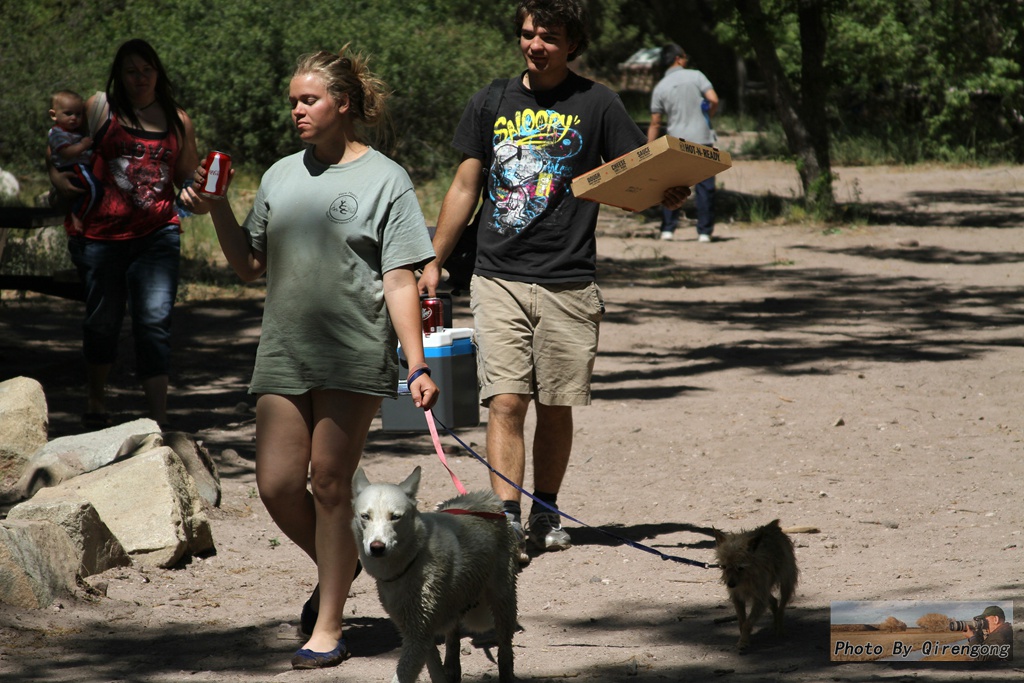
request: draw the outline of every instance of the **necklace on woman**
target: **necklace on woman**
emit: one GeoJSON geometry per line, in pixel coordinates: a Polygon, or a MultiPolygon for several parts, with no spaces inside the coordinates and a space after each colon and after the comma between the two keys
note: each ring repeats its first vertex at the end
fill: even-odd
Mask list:
{"type": "Polygon", "coordinates": [[[135,108],[135,114],[142,114],[144,111],[157,104],[157,100],[155,99],[148,104],[144,106],[135,108]]]}

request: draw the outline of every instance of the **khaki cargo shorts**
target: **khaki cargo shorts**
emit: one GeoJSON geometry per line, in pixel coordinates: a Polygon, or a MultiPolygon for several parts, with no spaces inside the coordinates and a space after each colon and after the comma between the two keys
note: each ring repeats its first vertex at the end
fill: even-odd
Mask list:
{"type": "Polygon", "coordinates": [[[474,275],[471,282],[471,304],[475,325],[475,338],[481,402],[486,405],[488,399],[499,394],[531,394],[542,404],[556,406],[581,406],[590,404],[592,373],[598,345],[599,324],[604,312],[604,302],[595,282],[547,284],[524,283],[474,275]]]}

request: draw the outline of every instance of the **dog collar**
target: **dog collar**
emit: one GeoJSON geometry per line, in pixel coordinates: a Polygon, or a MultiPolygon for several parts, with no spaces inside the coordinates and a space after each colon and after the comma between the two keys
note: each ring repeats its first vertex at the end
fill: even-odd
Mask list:
{"type": "Polygon", "coordinates": [[[388,583],[396,581],[401,578],[410,570],[412,566],[415,562],[418,557],[418,552],[410,561],[403,570],[393,577],[388,579],[379,579],[379,581],[388,583]]]}
{"type": "Polygon", "coordinates": [[[441,512],[458,515],[471,515],[487,519],[505,519],[506,517],[505,513],[500,513],[481,511],[477,511],[454,508],[448,508],[441,510],[441,512]]]}

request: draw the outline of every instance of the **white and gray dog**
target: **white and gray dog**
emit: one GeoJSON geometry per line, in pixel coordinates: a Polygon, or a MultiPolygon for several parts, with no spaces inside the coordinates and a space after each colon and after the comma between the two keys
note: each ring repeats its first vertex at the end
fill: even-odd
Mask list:
{"type": "Polygon", "coordinates": [[[418,466],[402,484],[371,484],[360,467],[353,478],[354,530],[362,566],[376,581],[381,604],[397,627],[403,640],[394,683],[414,683],[425,663],[432,683],[455,683],[461,680],[460,628],[470,633],[482,633],[494,628],[498,649],[499,683],[514,683],[512,639],[517,626],[516,589],[516,538],[502,511],[501,501],[490,491],[472,492],[444,502],[437,512],[422,513],[417,510],[416,496],[421,478],[418,466]],[[435,641],[436,636],[443,635],[446,650],[443,665],[435,641]]]}

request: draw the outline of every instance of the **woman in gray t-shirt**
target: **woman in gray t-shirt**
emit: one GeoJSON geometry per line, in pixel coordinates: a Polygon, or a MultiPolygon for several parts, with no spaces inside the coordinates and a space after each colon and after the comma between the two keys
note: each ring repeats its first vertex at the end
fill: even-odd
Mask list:
{"type": "MultiPolygon", "coordinates": [[[[266,273],[267,291],[261,337],[250,392],[257,394],[256,473],[260,496],[279,528],[317,563],[319,586],[302,610],[302,626],[309,638],[291,660],[294,668],[319,668],[337,665],[349,655],[342,636],[344,604],[358,563],[352,528],[351,484],[369,429],[383,397],[395,397],[398,382],[397,341],[409,362],[409,388],[416,406],[431,408],[439,396],[423,355],[419,295],[414,270],[434,257],[426,225],[407,172],[359,139],[357,124],[375,124],[383,114],[385,89],[359,55],[346,55],[344,48],[339,55],[322,52],[300,58],[288,90],[293,121],[307,149],[276,162],[264,175],[251,211],[240,227],[228,202],[198,196],[190,187],[185,200],[198,213],[210,211],[226,259],[243,281],[251,281],[266,273]]],[[[200,168],[194,178],[201,187],[206,175],[200,168]]]]}

